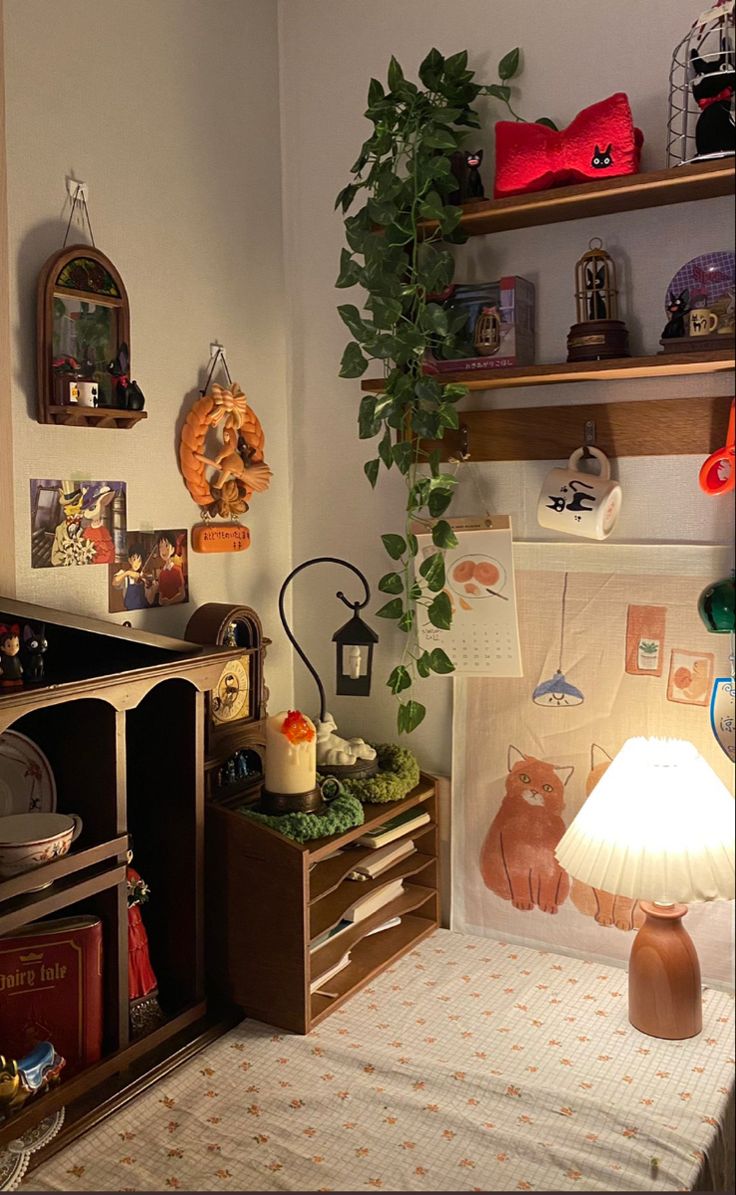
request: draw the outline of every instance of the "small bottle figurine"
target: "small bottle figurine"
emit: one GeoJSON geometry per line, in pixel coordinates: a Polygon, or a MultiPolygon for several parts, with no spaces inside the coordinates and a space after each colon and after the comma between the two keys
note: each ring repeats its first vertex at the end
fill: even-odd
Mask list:
{"type": "Polygon", "coordinates": [[[19,655],[20,649],[20,628],[16,623],[9,626],[2,624],[0,628],[0,685],[7,687],[21,686],[23,682],[23,669],[19,655]]]}
{"type": "Polygon", "coordinates": [[[474,345],[480,356],[491,356],[498,352],[500,345],[501,318],[497,306],[483,306],[476,321],[474,329],[474,345]]]}
{"type": "Polygon", "coordinates": [[[140,908],[149,898],[150,890],[140,875],[131,865],[133,855],[130,849],[127,854],[128,866],[126,870],[128,901],[128,980],[131,1029],[135,1038],[150,1031],[163,1021],[163,1016],[158,1000],[157,979],[150,962],[148,939],[140,908]]]}

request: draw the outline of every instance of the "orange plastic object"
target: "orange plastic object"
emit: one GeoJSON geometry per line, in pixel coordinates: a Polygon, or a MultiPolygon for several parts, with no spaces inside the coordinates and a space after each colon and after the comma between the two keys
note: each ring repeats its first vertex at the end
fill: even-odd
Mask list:
{"type": "Polygon", "coordinates": [[[300,711],[289,711],[281,727],[281,733],[285,735],[290,742],[295,745],[301,742],[311,742],[315,735],[315,728],[300,711]]]}
{"type": "Polygon", "coordinates": [[[251,541],[248,527],[240,524],[227,524],[205,523],[193,527],[191,533],[191,544],[194,551],[202,553],[218,553],[243,551],[250,546],[251,541]]]}
{"type": "Polygon", "coordinates": [[[725,446],[710,455],[702,465],[699,474],[699,484],[706,493],[713,495],[727,493],[734,489],[735,481],[734,461],[735,453],[735,411],[736,399],[731,404],[726,442],[725,446]]]}

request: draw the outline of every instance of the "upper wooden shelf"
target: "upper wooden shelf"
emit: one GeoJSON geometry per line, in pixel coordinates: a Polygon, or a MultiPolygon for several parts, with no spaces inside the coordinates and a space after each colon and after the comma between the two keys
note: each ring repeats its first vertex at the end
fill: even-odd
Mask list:
{"type": "MultiPolygon", "coordinates": [[[[730,195],[734,192],[734,158],[688,164],[664,170],[597,180],[579,185],[563,187],[497,200],[478,200],[464,203],[461,226],[469,237],[601,215],[730,195]]],[[[436,226],[427,222],[428,230],[436,226]]]]}
{"type": "MultiPolygon", "coordinates": [[[[736,358],[732,344],[722,349],[705,351],[701,353],[669,354],[613,359],[602,361],[545,364],[502,369],[436,374],[441,383],[463,383],[470,390],[484,390],[574,382],[628,379],[710,373],[732,369],[736,366],[736,358]]],[[[380,392],[385,384],[384,379],[368,379],[361,382],[361,389],[370,392],[380,392]]]]}
{"type": "Polygon", "coordinates": [[[92,408],[75,405],[50,405],[46,408],[48,417],[45,421],[58,425],[130,429],[138,422],[147,419],[147,411],[136,412],[118,408],[92,408]]]}

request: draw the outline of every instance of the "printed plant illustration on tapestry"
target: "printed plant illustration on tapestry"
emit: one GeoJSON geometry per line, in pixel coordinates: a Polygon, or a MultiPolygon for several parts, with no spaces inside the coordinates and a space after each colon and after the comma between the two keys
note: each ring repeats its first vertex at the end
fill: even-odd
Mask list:
{"type": "MultiPolygon", "coordinates": [[[[712,572],[705,555],[699,575],[671,576],[671,553],[664,572],[654,571],[652,549],[641,550],[638,563],[652,571],[637,573],[631,556],[625,569],[615,573],[598,557],[588,571],[545,567],[544,545],[528,545],[535,568],[517,572],[517,597],[524,672],[523,678],[459,677],[455,680],[453,795],[452,928],[625,962],[642,916],[638,903],[620,894],[602,892],[569,877],[556,861],[553,849],[624,741],[636,735],[682,738],[693,743],[726,784],[730,784],[729,762],[711,733],[709,708],[713,677],[729,673],[727,636],[710,635],[698,616],[697,599],[712,572]]],[[[691,906],[687,919],[706,979],[727,982],[733,967],[732,904],[721,901],[691,906]]],[[[696,549],[712,555],[719,549],[696,549]]]]}

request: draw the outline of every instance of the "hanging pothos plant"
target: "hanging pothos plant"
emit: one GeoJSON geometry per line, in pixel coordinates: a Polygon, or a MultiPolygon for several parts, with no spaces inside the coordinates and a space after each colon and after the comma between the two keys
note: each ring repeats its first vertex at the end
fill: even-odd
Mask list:
{"type": "MultiPolygon", "coordinates": [[[[443,631],[451,626],[452,608],[445,586],[445,551],[459,542],[444,515],[452,500],[456,477],[440,468],[440,452],[424,452],[420,440],[441,440],[446,430],[460,427],[455,403],[469,392],[466,386],[424,375],[423,362],[429,353],[450,357],[467,315],[449,311],[431,297],[448,288],[454,277],[454,259],[444,242],[464,243],[466,237],[460,228],[461,208],[447,200],[459,188],[451,163],[469,131],[481,126],[473,105],[481,93],[508,102],[508,86],[476,84],[466,50],[446,58],[433,48],[418,68],[421,87],[408,80],[393,56],[388,69],[388,90],[375,78],[370,82],[366,115],[374,127],[351,170],[354,179],[340,193],[335,204],[346,214],[360,195],[364,206],[344,219],[348,248],[342,249],[338,287],[362,286],[367,293],[362,314],[353,303],[339,306],[339,314],[353,336],[342,357],[340,377],[361,377],[372,359],[384,363],[385,379],[380,391],[363,396],[358,419],[361,439],[379,438],[376,456],[363,466],[373,487],[381,468],[397,468],[406,480],[407,498],[403,532],[382,535],[383,544],[396,567],[380,578],[379,588],[389,599],[376,613],[395,622],[406,637],[400,661],[391,671],[387,684],[398,700],[398,731],[411,732],[421,723],[427,710],[412,694],[416,678],[454,672],[454,665],[443,648],[424,650],[419,644],[417,614],[421,605],[431,625],[443,631]],[[418,545],[414,530],[416,523],[430,529],[434,550],[415,568],[418,545]]],[[[518,49],[500,61],[499,78],[510,79],[520,67],[518,49]]]]}

